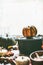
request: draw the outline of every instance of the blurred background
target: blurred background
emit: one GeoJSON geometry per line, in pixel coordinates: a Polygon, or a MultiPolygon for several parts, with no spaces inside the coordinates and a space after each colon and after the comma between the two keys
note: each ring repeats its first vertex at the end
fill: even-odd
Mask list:
{"type": "Polygon", "coordinates": [[[22,30],[25,26],[26,27],[30,25],[31,26],[32,25],[36,26],[37,30],[38,30],[38,34],[42,34],[43,36],[43,29],[42,31],[43,27],[43,0],[0,0],[0,35],[4,34],[3,35],[6,33],[8,33],[10,35],[22,35],[22,30]]]}

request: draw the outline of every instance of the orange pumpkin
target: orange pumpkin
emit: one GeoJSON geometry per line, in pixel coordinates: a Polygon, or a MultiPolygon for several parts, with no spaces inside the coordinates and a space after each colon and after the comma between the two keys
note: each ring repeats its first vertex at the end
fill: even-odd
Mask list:
{"type": "Polygon", "coordinates": [[[23,35],[23,36],[27,37],[31,37],[36,35],[37,34],[37,30],[35,26],[29,26],[25,28],[24,27],[22,31],[23,35]]]}

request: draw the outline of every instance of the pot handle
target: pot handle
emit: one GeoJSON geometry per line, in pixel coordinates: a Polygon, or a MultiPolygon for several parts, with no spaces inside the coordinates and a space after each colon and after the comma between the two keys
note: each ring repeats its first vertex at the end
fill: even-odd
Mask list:
{"type": "Polygon", "coordinates": [[[15,65],[16,65],[16,61],[14,60],[12,60],[15,65]]]}

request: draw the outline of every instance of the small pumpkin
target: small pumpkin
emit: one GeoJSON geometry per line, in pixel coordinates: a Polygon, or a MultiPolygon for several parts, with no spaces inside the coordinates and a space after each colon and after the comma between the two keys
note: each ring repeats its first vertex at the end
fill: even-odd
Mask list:
{"type": "Polygon", "coordinates": [[[36,35],[37,34],[37,30],[35,26],[29,26],[24,28],[23,28],[22,32],[24,37],[31,37],[36,35]]]}
{"type": "Polygon", "coordinates": [[[31,30],[32,34],[31,36],[35,36],[37,34],[37,30],[35,26],[31,26],[31,30]]]}

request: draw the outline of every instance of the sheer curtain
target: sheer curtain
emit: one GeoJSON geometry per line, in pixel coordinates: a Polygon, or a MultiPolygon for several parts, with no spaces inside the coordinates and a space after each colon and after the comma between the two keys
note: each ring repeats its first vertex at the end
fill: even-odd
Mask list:
{"type": "Polygon", "coordinates": [[[36,27],[38,31],[38,34],[43,34],[43,30],[42,32],[43,26],[43,1],[42,0],[38,1],[40,0],[0,0],[0,35],[3,34],[7,33],[11,35],[22,35],[22,31],[23,27],[27,27],[28,25],[32,26],[31,25],[37,26],[36,27]]]}

